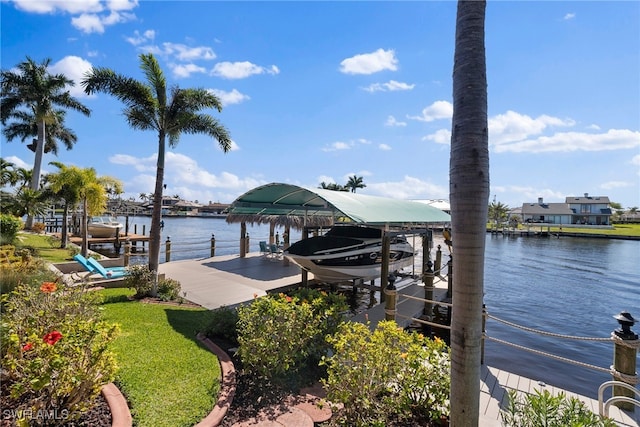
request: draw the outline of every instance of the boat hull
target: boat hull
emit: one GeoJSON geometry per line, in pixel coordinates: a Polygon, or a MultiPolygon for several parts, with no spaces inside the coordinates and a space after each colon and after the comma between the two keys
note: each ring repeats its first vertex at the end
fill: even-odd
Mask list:
{"type": "Polygon", "coordinates": [[[104,238],[115,237],[121,227],[117,226],[105,225],[88,225],[88,233],[91,237],[98,238],[104,238]]]}
{"type": "MultiPolygon", "coordinates": [[[[336,231],[331,231],[324,236],[314,237],[297,242],[283,253],[286,257],[301,268],[313,274],[315,279],[319,281],[333,283],[349,281],[357,279],[370,280],[380,278],[382,267],[382,237],[374,237],[367,231],[356,230],[352,227],[336,231]]],[[[414,253],[413,247],[404,239],[395,237],[390,244],[389,267],[389,272],[393,272],[412,265],[414,253]]],[[[374,230],[374,234],[382,235],[380,230],[374,230]]]]}

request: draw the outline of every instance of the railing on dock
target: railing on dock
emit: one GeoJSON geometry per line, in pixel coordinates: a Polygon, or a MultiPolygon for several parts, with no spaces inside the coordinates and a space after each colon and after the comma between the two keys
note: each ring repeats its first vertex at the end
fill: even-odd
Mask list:
{"type": "MultiPolygon", "coordinates": [[[[636,369],[637,352],[640,347],[640,339],[630,328],[637,322],[626,310],[615,316],[620,325],[619,329],[614,330],[609,337],[591,337],[567,335],[543,331],[527,327],[493,316],[483,309],[483,339],[481,363],[484,363],[484,340],[489,340],[560,361],[612,375],[614,381],[603,384],[598,391],[600,415],[607,416],[610,404],[614,404],[622,409],[633,411],[635,406],[640,406],[640,393],[635,387],[640,383],[636,369]],[[513,328],[554,338],[586,341],[609,342],[613,343],[614,353],[613,364],[609,367],[601,367],[534,349],[493,337],[485,333],[487,320],[496,321],[513,328]],[[612,397],[604,401],[604,392],[608,387],[612,387],[612,397]]],[[[425,298],[403,293],[395,289],[393,281],[383,290],[386,296],[385,307],[385,318],[390,321],[399,318],[437,330],[450,332],[451,313],[455,306],[450,302],[452,277],[451,258],[445,267],[441,268],[437,255],[437,268],[432,272],[430,262],[426,262],[426,270],[422,276],[425,288],[425,298]],[[397,312],[396,305],[399,297],[425,302],[422,315],[406,316],[397,312]],[[435,276],[448,279],[447,301],[433,300],[433,280],[435,276]],[[442,308],[446,309],[445,320],[440,313],[442,308]]]]}

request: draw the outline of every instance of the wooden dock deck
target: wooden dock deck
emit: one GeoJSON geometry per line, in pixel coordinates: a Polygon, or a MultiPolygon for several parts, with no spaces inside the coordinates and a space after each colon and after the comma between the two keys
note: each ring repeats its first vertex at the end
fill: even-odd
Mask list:
{"type": "MultiPolygon", "coordinates": [[[[297,286],[301,280],[300,269],[292,264],[287,264],[280,260],[275,261],[256,253],[249,253],[245,259],[236,255],[220,256],[195,260],[176,261],[160,264],[160,273],[179,281],[187,299],[210,309],[226,306],[231,307],[251,300],[255,297],[297,286]]],[[[500,410],[506,407],[509,390],[513,389],[521,393],[531,393],[537,390],[547,390],[555,394],[562,392],[569,396],[579,397],[593,412],[598,413],[598,404],[597,400],[583,396],[499,369],[483,365],[481,368],[480,425],[484,427],[500,427],[500,410]]],[[[423,310],[424,303],[404,295],[424,297],[424,287],[412,279],[401,279],[395,283],[398,290],[397,311],[399,316],[397,320],[400,325],[407,326],[411,321],[405,318],[415,316],[423,310]]],[[[610,410],[610,416],[622,427],[640,427],[640,408],[635,413],[623,411],[613,405],[610,410]]],[[[384,305],[379,303],[370,309],[354,316],[352,320],[364,322],[369,321],[372,327],[385,318],[384,305]]],[[[442,300],[446,297],[447,279],[437,278],[434,282],[434,300],[442,300]]]]}

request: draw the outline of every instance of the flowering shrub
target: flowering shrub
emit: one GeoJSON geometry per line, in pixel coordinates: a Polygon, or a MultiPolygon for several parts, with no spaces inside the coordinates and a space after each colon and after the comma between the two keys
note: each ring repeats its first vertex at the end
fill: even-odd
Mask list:
{"type": "Polygon", "coordinates": [[[330,401],[343,404],[343,408],[336,417],[339,423],[352,426],[379,425],[428,425],[449,414],[450,360],[448,347],[439,339],[431,340],[417,333],[404,331],[391,321],[381,321],[373,332],[364,324],[353,322],[344,323],[335,334],[328,339],[335,349],[333,355],[322,360],[327,366],[327,379],[323,380],[330,401]]]}
{"type": "Polygon", "coordinates": [[[180,282],[174,279],[168,278],[164,278],[159,280],[158,285],[158,296],[161,300],[166,301],[171,301],[180,299],[179,295],[181,290],[181,286],[180,282]]]}
{"type": "Polygon", "coordinates": [[[2,393],[10,397],[14,416],[19,413],[32,418],[21,420],[31,425],[53,425],[66,423],[80,416],[91,404],[103,385],[113,380],[116,366],[112,353],[106,348],[116,335],[117,327],[100,320],[95,293],[87,292],[81,287],[66,287],[54,282],[43,282],[40,287],[23,284],[18,285],[12,293],[3,295],[4,312],[1,325],[3,381],[1,385],[2,393]],[[45,415],[54,413],[54,418],[45,415]]]}
{"type": "Polygon", "coordinates": [[[238,307],[238,321],[237,325],[239,348],[239,354],[245,369],[261,377],[279,380],[292,379],[300,372],[308,368],[316,369],[321,358],[330,349],[324,338],[335,331],[342,320],[342,314],[346,309],[346,303],[342,297],[315,291],[304,291],[300,296],[280,294],[256,298],[251,304],[238,307]]]}

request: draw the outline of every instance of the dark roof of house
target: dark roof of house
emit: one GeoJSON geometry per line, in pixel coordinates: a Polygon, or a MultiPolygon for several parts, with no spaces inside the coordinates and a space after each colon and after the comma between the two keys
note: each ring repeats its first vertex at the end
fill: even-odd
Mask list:
{"type": "Polygon", "coordinates": [[[565,202],[571,204],[609,204],[610,202],[608,196],[586,196],[580,197],[574,196],[566,197],[565,202]]]}
{"type": "Polygon", "coordinates": [[[568,204],[564,203],[526,203],[522,205],[522,215],[571,215],[575,212],[570,208],[568,204]]]}

